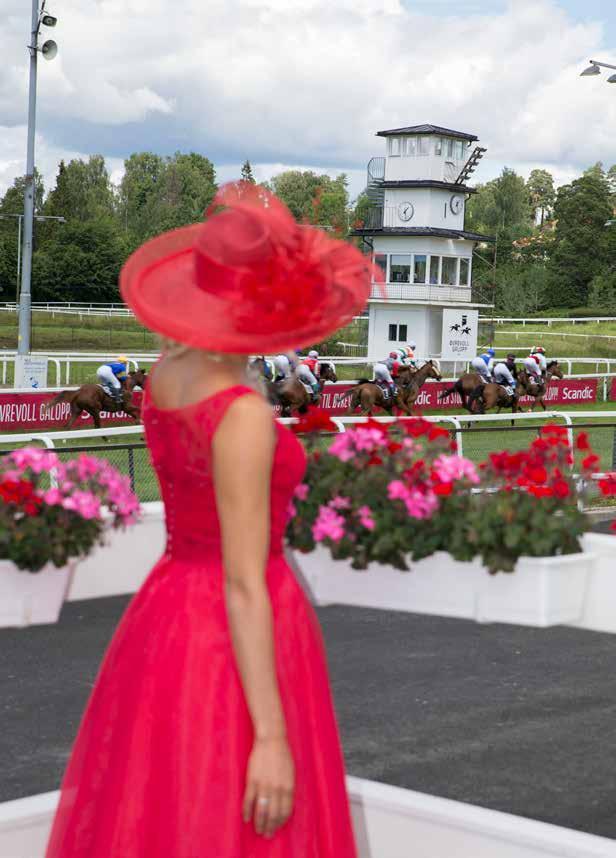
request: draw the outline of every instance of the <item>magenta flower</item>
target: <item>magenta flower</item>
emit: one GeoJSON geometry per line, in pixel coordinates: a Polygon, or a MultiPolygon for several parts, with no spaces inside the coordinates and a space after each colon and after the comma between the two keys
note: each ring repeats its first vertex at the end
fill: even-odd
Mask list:
{"type": "Polygon", "coordinates": [[[376,525],[373,516],[372,511],[369,506],[365,505],[358,509],[358,513],[360,520],[360,524],[365,528],[370,531],[374,530],[376,525]]]}
{"type": "Polygon", "coordinates": [[[419,519],[428,518],[435,512],[438,507],[438,500],[435,494],[429,490],[422,490],[415,486],[408,486],[400,480],[395,480],[388,484],[388,497],[392,500],[401,500],[405,505],[408,515],[413,518],[419,519]]]}
{"type": "Polygon", "coordinates": [[[351,500],[347,497],[337,495],[327,504],[331,509],[340,510],[345,510],[350,509],[351,505],[351,500]]]}
{"type": "Polygon", "coordinates": [[[466,478],[473,484],[477,484],[481,481],[473,463],[469,460],[461,456],[441,454],[434,462],[433,468],[436,475],[441,482],[452,482],[466,478]]]}
{"type": "Polygon", "coordinates": [[[345,535],[345,519],[334,510],[327,506],[321,505],[317,517],[313,525],[312,530],[313,536],[316,542],[321,542],[328,539],[338,543],[345,535]]]}
{"type": "Polygon", "coordinates": [[[51,488],[42,494],[43,501],[48,505],[51,506],[61,505],[63,500],[63,496],[58,488],[51,488]]]}
{"type": "Polygon", "coordinates": [[[351,432],[345,432],[339,434],[334,440],[328,449],[328,453],[336,457],[343,462],[347,462],[354,458],[354,450],[351,432]]]}
{"type": "Polygon", "coordinates": [[[48,450],[30,447],[13,451],[6,457],[19,468],[24,470],[29,468],[33,473],[38,474],[49,471],[58,466],[59,460],[56,454],[48,450]]]}
{"type": "Polygon", "coordinates": [[[309,486],[305,483],[301,483],[295,488],[294,493],[294,497],[299,500],[303,501],[307,499],[309,492],[309,486]]]}
{"type": "Polygon", "coordinates": [[[64,508],[75,512],[83,518],[89,520],[101,517],[101,507],[99,499],[93,493],[80,490],[76,490],[70,496],[63,499],[62,504],[64,508]]]}

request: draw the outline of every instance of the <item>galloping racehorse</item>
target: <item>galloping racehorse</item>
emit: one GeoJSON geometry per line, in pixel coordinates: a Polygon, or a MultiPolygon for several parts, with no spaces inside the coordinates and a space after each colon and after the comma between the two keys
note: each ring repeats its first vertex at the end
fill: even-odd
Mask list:
{"type": "Polygon", "coordinates": [[[526,394],[536,400],[528,411],[533,411],[537,403],[541,404],[544,411],[546,410],[544,399],[549,382],[553,377],[561,379],[565,376],[557,360],[552,360],[547,365],[545,379],[538,383],[534,382],[524,368],[518,372],[518,381],[519,395],[526,394]]]}
{"type": "Polygon", "coordinates": [[[474,391],[480,386],[485,383],[479,373],[471,372],[467,372],[462,374],[456,382],[450,387],[442,391],[438,396],[438,400],[442,401],[454,393],[457,393],[461,398],[463,407],[469,411],[473,410],[469,406],[469,398],[474,391]]]}
{"type": "Polygon", "coordinates": [[[437,364],[429,359],[420,369],[414,371],[409,368],[402,369],[397,377],[398,385],[397,392],[394,398],[385,396],[383,389],[377,383],[361,378],[357,385],[350,390],[350,403],[348,413],[352,414],[359,406],[362,415],[371,415],[376,407],[392,413],[394,406],[409,415],[412,415],[412,409],[421,388],[429,377],[440,381],[441,377],[437,364]]]}
{"type": "Polygon", "coordinates": [[[518,409],[518,393],[514,391],[511,395],[505,386],[498,383],[492,382],[478,385],[468,398],[467,403],[468,410],[474,414],[484,414],[486,411],[496,407],[499,414],[502,408],[507,408],[511,407],[512,413],[516,413],[518,409]]]}
{"type": "Polygon", "coordinates": [[[135,387],[144,387],[146,379],[146,371],[140,369],[129,373],[127,378],[122,387],[122,403],[119,407],[113,398],[99,384],[84,384],[77,390],[70,390],[61,392],[50,402],[46,404],[45,409],[50,408],[61,402],[66,402],[70,404],[71,415],[65,427],[67,429],[71,429],[83,411],[91,415],[96,428],[101,428],[100,413],[104,411],[110,412],[123,411],[131,417],[136,423],[140,423],[140,409],[132,402],[132,392],[135,387]]]}
{"type": "Polygon", "coordinates": [[[266,362],[263,357],[259,357],[252,361],[249,368],[260,377],[261,385],[270,404],[281,407],[281,416],[289,418],[294,411],[304,414],[310,405],[318,405],[326,381],[337,382],[337,377],[334,362],[320,361],[318,365],[318,373],[319,393],[315,403],[313,395],[295,376],[279,382],[270,381],[266,375],[266,362]]]}

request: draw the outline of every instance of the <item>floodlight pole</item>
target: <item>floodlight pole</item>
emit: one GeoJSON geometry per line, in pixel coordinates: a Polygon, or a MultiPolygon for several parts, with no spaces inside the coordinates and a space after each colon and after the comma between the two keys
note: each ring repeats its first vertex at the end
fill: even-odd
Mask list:
{"type": "Polygon", "coordinates": [[[591,65],[616,70],[616,65],[613,65],[593,60],[590,60],[591,65]]]}
{"type": "MultiPolygon", "coordinates": [[[[35,179],[34,170],[37,76],[38,42],[40,23],[38,0],[32,0],[31,39],[29,47],[30,57],[27,156],[24,197],[23,240],[21,280],[21,286],[19,299],[18,340],[17,353],[26,356],[30,351],[31,310],[31,288],[35,179]]],[[[40,11],[44,10],[45,0],[40,11]]]]}

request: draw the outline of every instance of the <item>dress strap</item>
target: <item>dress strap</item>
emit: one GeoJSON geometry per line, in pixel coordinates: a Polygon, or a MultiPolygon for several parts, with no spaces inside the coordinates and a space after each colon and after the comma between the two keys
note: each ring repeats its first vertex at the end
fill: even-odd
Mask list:
{"type": "Polygon", "coordinates": [[[203,401],[202,411],[206,413],[207,417],[207,427],[210,438],[214,436],[220,423],[224,417],[229,407],[240,397],[249,394],[260,396],[255,389],[246,385],[236,385],[232,387],[222,390],[203,401]]]}

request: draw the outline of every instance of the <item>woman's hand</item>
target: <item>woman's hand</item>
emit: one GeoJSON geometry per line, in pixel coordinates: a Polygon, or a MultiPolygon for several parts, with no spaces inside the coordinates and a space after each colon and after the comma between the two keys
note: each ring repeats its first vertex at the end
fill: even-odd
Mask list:
{"type": "Polygon", "coordinates": [[[246,788],[243,805],[243,819],[247,823],[253,818],[256,832],[269,838],[282,826],[286,823],[292,812],[295,775],[293,759],[286,738],[282,737],[272,737],[255,740],[248,764],[246,788]]]}

